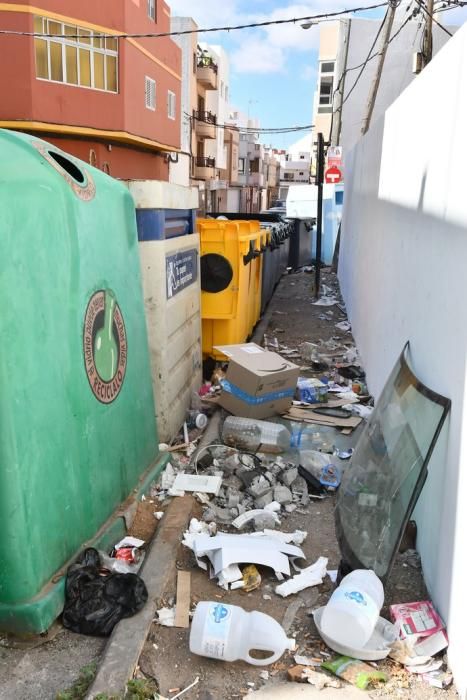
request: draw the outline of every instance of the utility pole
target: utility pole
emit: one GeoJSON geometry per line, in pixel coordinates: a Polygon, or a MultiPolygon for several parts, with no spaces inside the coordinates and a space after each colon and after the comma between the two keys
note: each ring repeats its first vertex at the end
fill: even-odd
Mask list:
{"type": "Polygon", "coordinates": [[[432,59],[433,46],[432,31],[434,7],[434,0],[426,0],[426,15],[424,36],[423,41],[422,63],[423,69],[432,59]]]}
{"type": "Polygon", "coordinates": [[[316,183],[318,189],[317,206],[317,217],[316,230],[317,234],[316,245],[315,283],[315,296],[318,300],[320,293],[321,254],[322,242],[322,215],[323,193],[324,171],[325,158],[324,153],[324,140],[322,132],[317,134],[317,160],[316,183]]]}
{"type": "Polygon", "coordinates": [[[335,103],[333,100],[333,115],[332,128],[330,136],[331,145],[334,146],[340,145],[340,140],[342,124],[342,105],[347,67],[348,56],[352,19],[340,20],[341,27],[346,24],[346,35],[344,40],[345,44],[345,51],[343,64],[336,94],[335,103]]]}
{"type": "Polygon", "coordinates": [[[388,11],[385,20],[385,25],[381,42],[381,48],[379,52],[379,58],[375,76],[370,91],[366,111],[361,130],[362,135],[366,134],[369,128],[374,108],[379,87],[387,50],[391,36],[391,32],[394,21],[396,10],[400,3],[400,0],[389,0],[388,11]]]}

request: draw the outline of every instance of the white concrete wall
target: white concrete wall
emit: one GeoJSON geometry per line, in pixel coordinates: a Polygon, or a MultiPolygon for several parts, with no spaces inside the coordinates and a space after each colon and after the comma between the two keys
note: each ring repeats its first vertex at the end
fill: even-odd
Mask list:
{"type": "MultiPolygon", "coordinates": [[[[419,19],[411,20],[401,29],[406,17],[406,5],[402,5],[396,16],[391,36],[402,30],[391,43],[388,49],[373,113],[373,120],[377,120],[412,81],[417,77],[412,71],[414,52],[419,51],[422,34],[419,19]]],[[[374,59],[367,64],[361,77],[349,97],[343,105],[342,118],[341,144],[344,148],[344,156],[359,140],[370,89],[377,69],[378,61],[374,59]]],[[[347,59],[347,68],[358,66],[365,61],[380,24],[380,20],[352,18],[347,59]]],[[[449,39],[448,35],[433,23],[433,53],[437,54],[449,39]]],[[[342,65],[342,55],[345,51],[346,24],[350,20],[343,20],[339,37],[340,47],[338,51],[337,65],[342,65]]],[[[346,75],[344,87],[344,98],[349,93],[354,84],[359,71],[351,71],[346,75]]],[[[448,13],[441,21],[446,22],[450,18],[448,13]]],[[[340,76],[340,71],[335,78],[335,88],[340,76]]],[[[450,26],[451,33],[456,29],[450,26]]],[[[443,128],[442,122],[437,128],[443,128]]]]}
{"type": "Polygon", "coordinates": [[[345,175],[346,186],[339,275],[353,330],[366,367],[370,389],[378,396],[392,367],[406,340],[410,340],[412,364],[422,382],[452,399],[452,410],[430,464],[428,479],[416,510],[419,532],[418,545],[430,594],[447,624],[450,639],[449,656],[456,682],[464,698],[467,690],[466,637],[467,615],[467,548],[464,541],[467,528],[467,416],[466,395],[467,307],[465,303],[467,280],[467,204],[465,166],[467,159],[467,23],[457,33],[371,129],[347,157],[345,175]]]}

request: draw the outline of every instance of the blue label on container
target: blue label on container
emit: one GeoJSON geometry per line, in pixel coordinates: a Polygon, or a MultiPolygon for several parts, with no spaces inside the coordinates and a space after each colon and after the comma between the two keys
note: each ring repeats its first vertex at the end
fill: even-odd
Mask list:
{"type": "Polygon", "coordinates": [[[353,592],[345,592],[345,596],[349,599],[354,601],[359,604],[361,604],[367,607],[367,603],[364,597],[360,592],[356,591],[351,591],[353,592]]]}
{"type": "Polygon", "coordinates": [[[167,299],[170,299],[187,287],[194,283],[197,279],[198,267],[198,252],[195,248],[190,250],[184,251],[171,255],[166,256],[166,285],[167,299]]]}
{"type": "Polygon", "coordinates": [[[220,385],[224,391],[240,399],[250,405],[259,405],[273,401],[279,400],[285,398],[293,398],[294,392],[293,388],[281,391],[269,393],[259,397],[253,396],[247,393],[235,385],[226,380],[221,380],[220,385]]]}
{"type": "Polygon", "coordinates": [[[226,646],[229,634],[232,616],[232,612],[230,607],[220,603],[210,605],[204,626],[202,646],[205,655],[214,658],[222,659],[225,655],[226,646]]]}

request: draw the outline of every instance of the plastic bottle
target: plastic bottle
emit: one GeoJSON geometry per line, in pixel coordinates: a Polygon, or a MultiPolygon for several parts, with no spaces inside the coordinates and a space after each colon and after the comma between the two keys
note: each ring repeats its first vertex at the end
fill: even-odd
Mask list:
{"type": "Polygon", "coordinates": [[[356,570],[342,579],[341,584],[333,593],[323,612],[321,625],[324,634],[331,639],[352,649],[359,650],[363,649],[369,640],[375,629],[384,600],[384,591],[382,583],[372,570],[356,570]]]}
{"type": "Polygon", "coordinates": [[[295,650],[295,639],[288,639],[280,624],[271,617],[258,611],[248,612],[237,606],[211,601],[198,603],[193,618],[190,635],[190,652],[200,655],[226,661],[235,661],[241,659],[253,665],[261,666],[273,663],[279,659],[285,650],[295,650]],[[267,658],[255,658],[250,652],[261,652],[256,655],[267,658]]]}
{"type": "Polygon", "coordinates": [[[262,451],[278,453],[288,449],[291,443],[291,434],[282,424],[258,420],[231,416],[226,419],[223,427],[222,438],[225,444],[250,452],[262,451]]]}

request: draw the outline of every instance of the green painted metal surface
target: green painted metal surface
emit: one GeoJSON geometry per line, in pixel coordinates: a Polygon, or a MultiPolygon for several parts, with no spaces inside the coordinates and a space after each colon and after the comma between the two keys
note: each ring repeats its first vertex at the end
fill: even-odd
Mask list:
{"type": "Polygon", "coordinates": [[[130,194],[120,183],[35,137],[0,130],[0,516],[0,628],[18,631],[41,631],[50,625],[59,610],[62,592],[50,583],[55,573],[78,552],[82,544],[92,539],[148,469],[157,470],[159,460],[140,273],[134,207],[130,194]]]}

